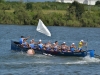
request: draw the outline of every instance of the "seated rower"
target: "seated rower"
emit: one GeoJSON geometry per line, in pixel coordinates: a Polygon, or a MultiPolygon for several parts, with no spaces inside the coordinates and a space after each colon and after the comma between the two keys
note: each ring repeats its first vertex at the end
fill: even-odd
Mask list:
{"type": "Polygon", "coordinates": [[[59,48],[58,41],[55,41],[54,45],[53,48],[54,46],[54,51],[58,51],[59,48]]]}
{"type": "Polygon", "coordinates": [[[29,44],[25,41],[28,39],[23,39],[23,43],[20,45],[25,48],[29,48],[29,44]]]}
{"type": "Polygon", "coordinates": [[[33,49],[35,48],[35,43],[33,38],[31,41],[30,39],[30,42],[29,47],[33,49]]]}
{"type": "Polygon", "coordinates": [[[54,49],[55,43],[54,43],[52,44],[51,45],[51,50],[49,51],[54,51],[54,49]]]}
{"type": "Polygon", "coordinates": [[[41,50],[42,50],[44,45],[42,44],[42,40],[40,38],[38,45],[38,49],[41,50]]]}
{"type": "Polygon", "coordinates": [[[61,51],[63,52],[67,52],[68,49],[69,51],[68,45],[67,47],[66,42],[63,42],[63,44],[61,44],[61,51]]]}
{"type": "Polygon", "coordinates": [[[76,49],[75,43],[72,43],[70,47],[71,52],[74,52],[76,49]]]}
{"type": "Polygon", "coordinates": [[[51,50],[51,44],[49,40],[48,44],[47,42],[45,46],[46,50],[51,50]]]}

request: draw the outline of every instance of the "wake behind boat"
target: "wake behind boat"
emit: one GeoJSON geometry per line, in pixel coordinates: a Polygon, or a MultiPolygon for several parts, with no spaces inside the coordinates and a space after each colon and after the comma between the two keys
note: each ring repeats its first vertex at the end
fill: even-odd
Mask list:
{"type": "MultiPolygon", "coordinates": [[[[88,54],[92,57],[94,57],[94,50],[90,50],[80,51],[70,51],[72,50],[67,51],[63,51],[62,47],[61,49],[57,49],[55,50],[54,48],[50,48],[48,51],[47,49],[43,47],[41,43],[37,43],[38,44],[34,44],[34,48],[33,49],[34,49],[35,53],[40,53],[41,54],[45,53],[58,56],[74,56],[83,57],[88,55],[88,54]],[[38,45],[40,44],[40,46],[38,45]],[[41,48],[41,46],[42,46],[42,47],[41,48]]],[[[33,48],[28,47],[27,48],[22,46],[22,43],[15,41],[11,41],[11,50],[17,51],[21,51],[26,52],[30,49],[31,49],[33,48]]],[[[44,34],[48,36],[51,36],[51,33],[50,32],[41,20],[39,19],[38,25],[36,30],[39,32],[44,34]]],[[[22,41],[23,43],[23,40],[22,41]]]]}

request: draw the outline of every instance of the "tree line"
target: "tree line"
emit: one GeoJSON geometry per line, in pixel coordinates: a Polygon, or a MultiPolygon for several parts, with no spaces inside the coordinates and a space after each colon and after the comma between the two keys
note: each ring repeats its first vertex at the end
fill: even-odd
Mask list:
{"type": "Polygon", "coordinates": [[[95,5],[91,5],[81,4],[75,1],[74,2],[70,4],[71,3],[66,3],[50,2],[35,2],[37,3],[31,2],[27,2],[25,3],[21,1],[19,2],[12,2],[1,0],[0,1],[0,24],[9,24],[26,25],[37,25],[39,19],[43,19],[42,20],[45,24],[46,25],[51,26],[49,25],[54,26],[61,26],[78,27],[100,27],[100,1],[97,1],[95,5]],[[64,11],[66,12],[63,12],[64,11]]]}

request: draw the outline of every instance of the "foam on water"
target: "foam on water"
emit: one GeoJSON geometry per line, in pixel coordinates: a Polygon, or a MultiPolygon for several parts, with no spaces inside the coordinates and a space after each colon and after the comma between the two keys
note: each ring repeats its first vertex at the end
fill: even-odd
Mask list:
{"type": "Polygon", "coordinates": [[[100,62],[100,59],[98,58],[87,56],[83,58],[84,61],[89,62],[96,62],[96,63],[100,62]]]}
{"type": "MultiPolygon", "coordinates": [[[[77,58],[76,59],[72,57],[72,59],[70,59],[70,58],[68,59],[68,58],[65,58],[61,60],[61,58],[53,56],[52,57],[51,56],[41,55],[41,54],[37,54],[31,57],[29,56],[29,57],[27,57],[28,55],[26,53],[18,53],[18,57],[20,57],[21,54],[22,56],[25,58],[25,60],[21,61],[14,62],[13,61],[9,63],[9,62],[0,62],[0,65],[21,65],[21,64],[29,65],[29,64],[48,64],[48,65],[55,65],[56,64],[57,65],[61,64],[61,65],[64,65],[64,64],[91,64],[91,63],[100,63],[100,58],[97,58],[97,57],[90,57],[90,56],[86,56],[86,57],[79,57],[78,59],[77,58]],[[26,61],[26,59],[29,59],[30,61],[26,61]],[[57,59],[61,60],[61,61],[59,61],[57,59]],[[72,59],[74,59],[73,61],[72,59]],[[25,55],[23,56],[23,55],[25,55]],[[52,60],[52,59],[54,59],[52,60]],[[25,57],[24,56],[25,56],[25,57]],[[64,60],[64,61],[63,61],[64,60]]],[[[19,60],[19,59],[18,59],[19,60]]]]}
{"type": "Polygon", "coordinates": [[[100,59],[98,58],[87,56],[83,58],[82,59],[82,60],[75,61],[73,62],[74,61],[70,62],[66,62],[66,64],[84,64],[95,63],[99,63],[100,61],[100,59]]]}
{"type": "Polygon", "coordinates": [[[83,60],[72,61],[70,62],[62,62],[64,63],[60,62],[53,62],[47,61],[43,61],[29,62],[11,62],[9,63],[5,62],[7,63],[1,62],[0,64],[4,65],[2,64],[11,65],[16,65],[17,64],[18,65],[25,64],[29,65],[27,64],[47,64],[52,65],[57,64],[55,65],[60,64],[62,65],[67,64],[83,64],[96,63],[100,63],[100,59],[98,58],[93,58],[92,56],[92,58],[88,56],[85,57],[81,59],[83,60]]]}

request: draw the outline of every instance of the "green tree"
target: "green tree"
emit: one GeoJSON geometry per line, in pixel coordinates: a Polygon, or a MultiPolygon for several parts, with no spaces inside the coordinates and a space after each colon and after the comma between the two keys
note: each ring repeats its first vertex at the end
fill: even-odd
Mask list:
{"type": "Polygon", "coordinates": [[[72,27],[81,27],[82,26],[80,22],[79,21],[74,19],[75,20],[67,20],[67,26],[72,27]]]}
{"type": "Polygon", "coordinates": [[[32,17],[27,13],[27,11],[25,11],[25,9],[21,8],[20,9],[16,9],[14,13],[15,14],[15,19],[16,21],[15,21],[15,24],[22,24],[22,25],[25,24],[25,25],[28,25],[31,24],[32,17]],[[16,19],[17,19],[17,20],[16,19]]]}
{"type": "Polygon", "coordinates": [[[4,24],[15,24],[13,23],[14,21],[14,17],[12,15],[14,14],[9,13],[5,13],[0,17],[2,17],[1,20],[2,20],[1,23],[4,24]]]}
{"type": "Polygon", "coordinates": [[[100,17],[96,15],[99,15],[94,13],[96,12],[87,11],[89,12],[85,12],[82,16],[81,21],[83,27],[97,27],[99,25],[100,21],[100,17]]]}
{"type": "Polygon", "coordinates": [[[84,6],[76,1],[74,1],[69,7],[68,9],[70,14],[71,13],[75,13],[75,15],[79,20],[81,17],[82,13],[84,13],[85,9],[84,11],[84,6]],[[73,11],[74,11],[75,12],[73,12],[73,11]]]}
{"type": "Polygon", "coordinates": [[[70,20],[76,19],[76,12],[75,11],[76,7],[72,6],[69,8],[68,9],[67,19],[70,20]]]}
{"type": "Polygon", "coordinates": [[[32,3],[30,2],[28,3],[26,3],[26,9],[31,10],[32,8],[32,3]]]}
{"type": "Polygon", "coordinates": [[[100,6],[100,1],[98,1],[94,4],[100,6]]]}
{"type": "Polygon", "coordinates": [[[5,0],[0,0],[0,3],[5,2],[5,0]]]}

